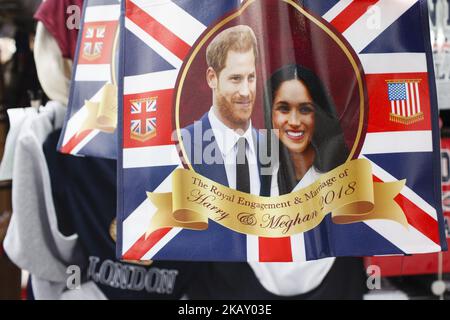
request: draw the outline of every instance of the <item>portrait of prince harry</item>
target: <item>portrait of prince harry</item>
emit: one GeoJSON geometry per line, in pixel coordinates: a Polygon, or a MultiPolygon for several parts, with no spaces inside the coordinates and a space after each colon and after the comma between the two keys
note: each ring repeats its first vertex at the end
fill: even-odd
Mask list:
{"type": "MultiPolygon", "coordinates": [[[[197,121],[180,131],[188,160],[195,172],[225,186],[247,193],[266,196],[270,196],[270,176],[261,174],[261,167],[258,155],[258,144],[264,140],[253,127],[251,119],[256,98],[258,47],[255,34],[251,28],[245,25],[237,25],[224,30],[215,36],[208,46],[206,52],[207,67],[205,79],[212,93],[212,102],[208,111],[197,121]],[[211,160],[211,153],[207,150],[214,150],[211,160]]],[[[200,232],[185,230],[181,232],[191,233],[190,246],[190,258],[195,259],[196,251],[199,256],[211,251],[203,247],[214,247],[214,243],[220,242],[220,250],[213,250],[211,260],[245,260],[244,252],[232,248],[246,248],[246,235],[228,229],[211,220],[208,229],[200,232]],[[191,248],[196,248],[194,253],[191,248]]],[[[209,106],[197,106],[202,109],[209,106]]]]}

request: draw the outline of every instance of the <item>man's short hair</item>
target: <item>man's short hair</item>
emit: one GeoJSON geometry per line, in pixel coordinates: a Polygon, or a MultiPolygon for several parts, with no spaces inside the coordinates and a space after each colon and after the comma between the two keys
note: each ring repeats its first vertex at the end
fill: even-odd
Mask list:
{"type": "Polygon", "coordinates": [[[211,67],[218,75],[224,69],[228,53],[230,50],[242,53],[253,49],[256,63],[258,56],[257,40],[253,31],[248,25],[239,25],[227,29],[218,34],[212,41],[207,48],[206,54],[208,67],[211,67]]]}

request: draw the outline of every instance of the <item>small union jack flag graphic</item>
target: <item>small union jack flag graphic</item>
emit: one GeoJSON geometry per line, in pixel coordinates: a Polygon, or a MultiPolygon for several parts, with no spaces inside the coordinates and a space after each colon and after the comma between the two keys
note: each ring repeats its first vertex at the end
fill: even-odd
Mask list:
{"type": "Polygon", "coordinates": [[[146,141],[150,139],[156,135],[156,122],[157,98],[150,98],[148,99],[137,100],[131,102],[131,138],[137,140],[142,141],[146,141]]]}
{"type": "Polygon", "coordinates": [[[83,58],[93,60],[101,56],[104,45],[103,39],[105,38],[105,34],[106,28],[104,25],[99,27],[89,27],[86,31],[86,39],[90,39],[92,40],[84,43],[83,52],[83,58]]]}

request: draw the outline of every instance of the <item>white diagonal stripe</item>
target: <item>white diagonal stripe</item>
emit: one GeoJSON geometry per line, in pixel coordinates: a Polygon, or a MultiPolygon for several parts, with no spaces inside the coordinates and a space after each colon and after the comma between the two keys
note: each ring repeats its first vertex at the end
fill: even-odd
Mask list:
{"type": "Polygon", "coordinates": [[[90,6],[86,8],[84,20],[85,23],[92,22],[114,21],[118,21],[120,16],[120,5],[105,5],[101,6],[90,6]]]}
{"type": "Polygon", "coordinates": [[[176,79],[178,74],[178,70],[170,70],[134,76],[124,77],[124,94],[127,95],[139,93],[150,92],[169,89],[173,89],[175,87],[176,79]]]}
{"type": "Polygon", "coordinates": [[[192,46],[199,37],[206,29],[206,27],[183,9],[172,2],[168,0],[158,3],[149,4],[149,0],[131,0],[135,4],[152,17],[189,45],[192,46]]]}
{"type": "Polygon", "coordinates": [[[378,17],[374,17],[372,12],[369,11],[365,13],[346,30],[343,34],[357,53],[361,52],[366,47],[384,31],[419,0],[380,0],[374,5],[379,13],[380,13],[378,17]],[[375,27],[371,21],[376,18],[380,18],[380,24],[375,27]]]}
{"type": "Polygon", "coordinates": [[[182,61],[174,54],[141,28],[127,17],[125,20],[125,27],[151,48],[158,54],[174,67],[178,69],[182,66],[182,61]]]}
{"type": "Polygon", "coordinates": [[[401,132],[392,132],[370,133],[367,134],[365,140],[361,153],[362,155],[371,154],[398,153],[411,152],[433,152],[432,131],[405,131],[401,132]]]}
{"type": "Polygon", "coordinates": [[[180,165],[181,161],[178,153],[176,145],[167,145],[165,146],[157,146],[137,148],[129,148],[123,149],[123,169],[137,168],[141,168],[161,166],[180,165]]]}
{"type": "MultiPolygon", "coordinates": [[[[149,227],[151,219],[157,210],[150,200],[146,199],[123,221],[122,253],[125,253],[146,233],[149,227]]],[[[167,176],[165,180],[153,191],[159,193],[172,192],[172,173],[167,176]]]]}
{"type": "Polygon", "coordinates": [[[435,243],[423,234],[410,225],[407,229],[397,222],[386,220],[371,220],[369,221],[365,221],[364,223],[388,240],[401,250],[407,254],[411,254],[428,253],[441,251],[441,247],[435,243]]]}
{"type": "Polygon", "coordinates": [[[98,64],[94,65],[86,64],[78,64],[76,70],[75,77],[75,81],[104,81],[106,82],[111,80],[111,69],[109,64],[98,64]]]}
{"type": "MultiPolygon", "coordinates": [[[[401,194],[407,198],[419,208],[426,213],[435,220],[437,220],[437,213],[435,208],[434,208],[407,186],[405,185],[401,191],[401,194]]],[[[370,161],[372,165],[372,171],[374,175],[380,179],[385,182],[394,182],[399,180],[379,166],[362,155],[360,158],[366,159],[370,161]]]]}
{"type": "Polygon", "coordinates": [[[323,15],[323,17],[326,21],[330,22],[335,18],[350,5],[353,1],[354,0],[340,0],[336,5],[331,8],[328,12],[323,15]]]}
{"type": "Polygon", "coordinates": [[[80,150],[87,144],[96,136],[101,132],[98,130],[92,130],[87,136],[74,147],[70,153],[70,154],[75,155],[77,155],[80,150]]]}
{"type": "Polygon", "coordinates": [[[360,54],[359,57],[366,74],[407,73],[423,73],[427,72],[427,62],[425,53],[384,53],[380,54],[376,53],[377,54],[360,54]]]}

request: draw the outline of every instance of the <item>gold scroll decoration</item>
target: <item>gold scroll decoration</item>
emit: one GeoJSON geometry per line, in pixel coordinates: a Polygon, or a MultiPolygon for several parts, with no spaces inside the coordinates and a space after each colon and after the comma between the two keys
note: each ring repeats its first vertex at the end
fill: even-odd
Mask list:
{"type": "Polygon", "coordinates": [[[118,93],[117,86],[107,83],[101,90],[100,97],[101,97],[99,102],[95,102],[86,100],[85,104],[88,114],[82,126],[78,131],[79,134],[87,130],[99,130],[106,133],[112,133],[117,129],[118,107],[118,99],[117,97],[118,93]]]}
{"type": "Polygon", "coordinates": [[[346,163],[335,169],[322,175],[319,179],[307,187],[282,196],[265,197],[244,193],[224,186],[187,169],[177,169],[172,176],[172,193],[147,193],[149,199],[157,209],[152,218],[146,235],[165,227],[179,227],[194,230],[207,230],[209,218],[225,227],[244,234],[275,238],[290,236],[308,231],[317,227],[327,214],[331,213],[332,221],[337,224],[347,224],[376,219],[385,219],[397,222],[408,228],[407,220],[401,208],[394,200],[405,185],[405,180],[388,183],[373,182],[371,163],[365,159],[357,159],[346,163]]]}

